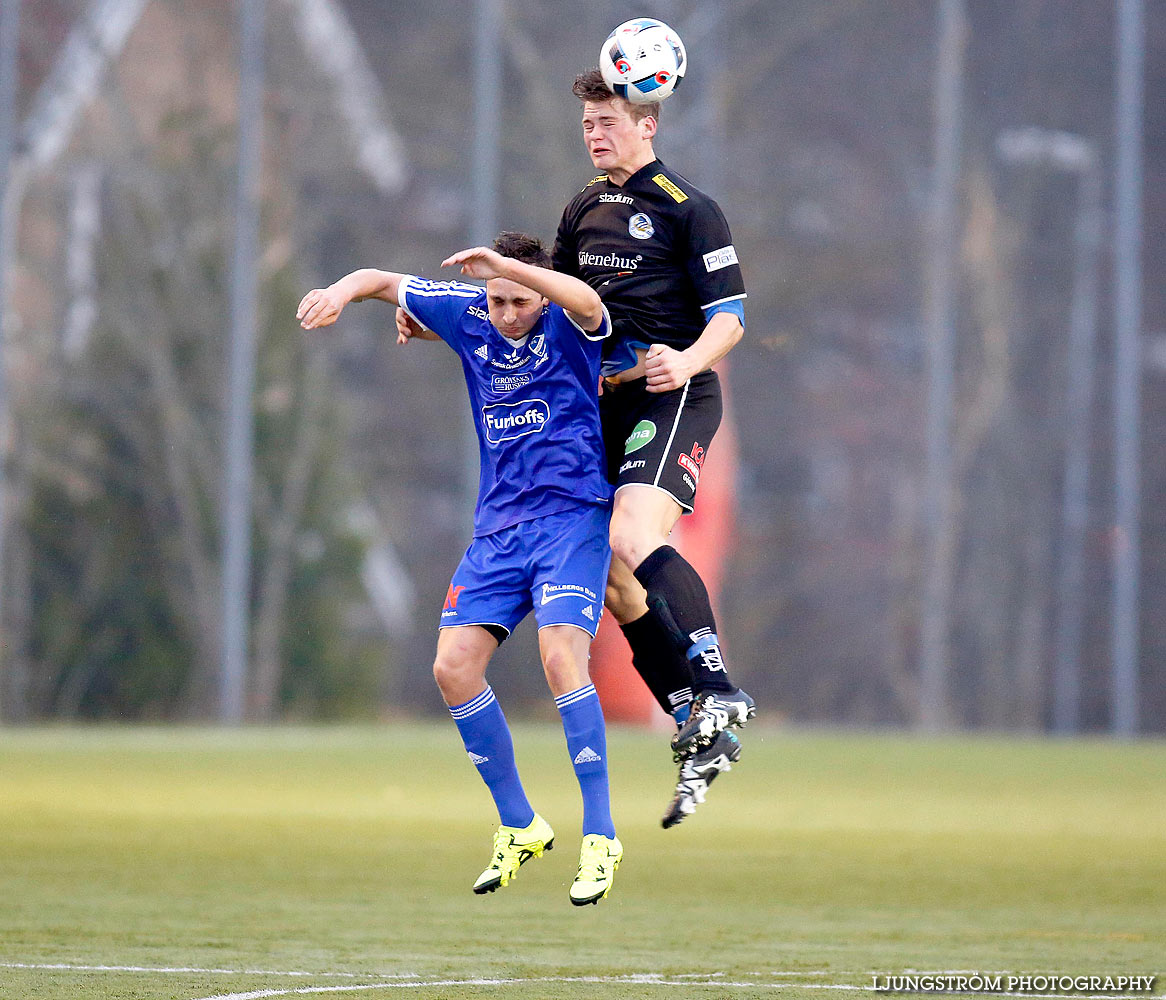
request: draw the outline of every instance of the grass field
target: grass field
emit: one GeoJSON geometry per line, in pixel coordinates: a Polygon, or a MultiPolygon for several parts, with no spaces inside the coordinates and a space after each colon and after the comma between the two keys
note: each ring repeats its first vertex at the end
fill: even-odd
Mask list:
{"type": "Polygon", "coordinates": [[[190,1000],[273,997],[818,997],[871,988],[873,977],[912,970],[1053,973],[1166,974],[1166,745],[797,733],[750,727],[743,762],[713,788],[708,804],[681,827],[663,832],[658,821],[675,775],[660,734],[619,728],[609,734],[615,813],[626,854],[612,896],[597,907],[573,908],[566,897],[577,859],[579,807],[560,729],[550,725],[517,726],[515,740],[528,792],[558,833],[555,851],[529,863],[510,887],[480,898],[468,889],[487,859],[495,819],[489,799],[448,723],[381,728],[197,729],[48,729],[0,731],[0,997],[21,1000],[190,1000]]]}

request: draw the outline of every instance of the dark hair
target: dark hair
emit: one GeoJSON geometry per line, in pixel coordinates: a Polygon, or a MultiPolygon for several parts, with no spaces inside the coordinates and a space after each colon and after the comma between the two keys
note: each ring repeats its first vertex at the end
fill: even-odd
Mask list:
{"type": "Polygon", "coordinates": [[[520,232],[504,231],[497,236],[491,248],[504,257],[512,258],[534,266],[551,269],[552,265],[551,254],[539,238],[520,232]]]}
{"type": "Polygon", "coordinates": [[[637,122],[650,115],[659,122],[660,112],[660,102],[636,104],[619,97],[609,88],[603,78],[601,71],[597,67],[577,75],[572,86],[572,91],[580,100],[598,103],[613,101],[621,101],[627,108],[633,120],[637,122]]]}

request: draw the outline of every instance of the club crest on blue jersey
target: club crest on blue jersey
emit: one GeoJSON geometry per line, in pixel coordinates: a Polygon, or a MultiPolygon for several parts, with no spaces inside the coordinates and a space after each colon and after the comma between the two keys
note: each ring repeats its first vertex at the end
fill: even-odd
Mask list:
{"type": "Polygon", "coordinates": [[[655,232],[654,224],[648,215],[644,213],[637,213],[629,219],[628,228],[629,234],[634,238],[641,240],[646,240],[653,236],[655,232]]]}

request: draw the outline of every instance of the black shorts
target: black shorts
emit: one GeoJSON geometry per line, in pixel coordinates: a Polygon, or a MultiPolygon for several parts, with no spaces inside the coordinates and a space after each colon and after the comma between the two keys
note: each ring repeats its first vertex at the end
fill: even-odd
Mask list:
{"type": "Polygon", "coordinates": [[[682,388],[665,393],[648,393],[644,378],[604,389],[599,403],[607,458],[608,479],[618,489],[630,484],[646,484],[668,492],[687,512],[692,510],[701,469],[705,455],[722,417],[722,403],[719,379],[715,372],[707,371],[695,376],[682,388]]]}

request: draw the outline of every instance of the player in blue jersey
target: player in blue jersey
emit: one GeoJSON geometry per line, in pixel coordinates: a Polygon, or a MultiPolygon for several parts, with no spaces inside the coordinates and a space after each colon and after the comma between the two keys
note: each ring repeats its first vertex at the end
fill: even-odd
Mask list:
{"type": "Polygon", "coordinates": [[[403,307],[412,318],[455,350],[461,359],[478,436],[481,468],[472,542],[452,578],[442,613],[433,673],[469,755],[494,798],[501,821],[490,862],[472,888],[481,895],[508,884],[523,863],[551,848],[555,833],[529,803],[519,777],[509,727],[485,676],[493,652],[530,610],[535,612],[544,672],[562,718],[567,744],[583,797],[583,841],[578,872],[568,895],[575,905],[595,904],[609,893],[623,853],[610,814],[604,718],[587,669],[589,647],[597,627],[610,560],[608,529],[612,491],[604,474],[604,452],[596,396],[602,341],[610,334],[610,319],[597,293],[577,279],[551,271],[549,254],[536,238],[504,232],[490,249],[481,246],[456,253],[441,263],[487,283],[485,289],[460,282],[435,282],[395,272],[363,268],[305,296],[296,314],[305,330],[331,325],[349,302],[373,298],[403,307]]]}

